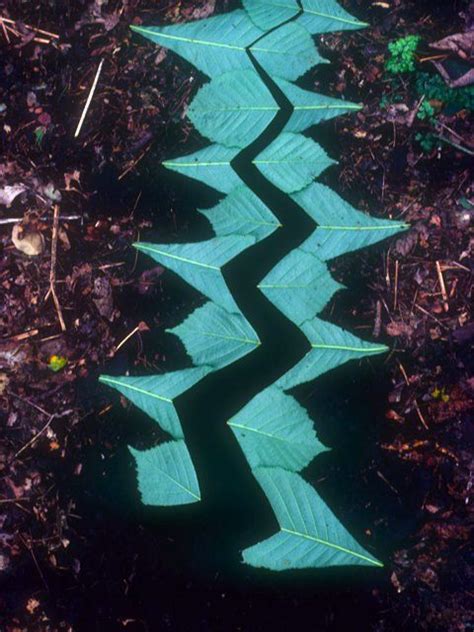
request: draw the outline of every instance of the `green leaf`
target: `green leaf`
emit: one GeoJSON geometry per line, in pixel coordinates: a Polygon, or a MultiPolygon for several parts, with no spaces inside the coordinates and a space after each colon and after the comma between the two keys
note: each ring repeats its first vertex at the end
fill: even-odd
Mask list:
{"type": "Polygon", "coordinates": [[[257,73],[250,70],[229,72],[217,77],[200,89],[187,111],[187,115],[200,133],[212,141],[230,147],[244,148],[251,144],[270,124],[280,108],[257,73]]]}
{"type": "Polygon", "coordinates": [[[202,367],[182,370],[161,375],[156,375],[133,377],[100,375],[99,381],[114,388],[126,397],[135,405],[157,422],[164,431],[168,433],[175,439],[183,439],[183,431],[174,404],[174,399],[189,389],[209,373],[208,367],[202,367]]]}
{"type": "Polygon", "coordinates": [[[269,31],[299,14],[300,10],[297,0],[243,0],[243,4],[251,19],[258,27],[264,31],[269,31]]]}
{"type": "Polygon", "coordinates": [[[238,235],[246,235],[253,236],[256,241],[261,241],[271,234],[281,225],[265,204],[248,188],[248,187],[242,186],[236,188],[214,208],[198,211],[206,216],[211,223],[217,236],[238,235]]]}
{"type": "Polygon", "coordinates": [[[260,467],[279,467],[293,471],[299,471],[306,467],[316,455],[327,449],[319,442],[313,428],[313,424],[306,411],[295,399],[275,386],[271,386],[260,393],[255,397],[234,417],[228,423],[235,435],[252,469],[260,467]]]}
{"type": "Polygon", "coordinates": [[[231,314],[212,302],[209,302],[197,309],[178,326],[168,331],[179,337],[196,366],[209,366],[213,370],[217,370],[234,362],[254,350],[260,343],[256,333],[242,314],[231,314]]]}
{"type": "Polygon", "coordinates": [[[178,275],[203,294],[229,312],[241,313],[228,289],[221,270],[223,266],[247,248],[255,243],[255,238],[243,236],[229,236],[227,237],[218,237],[202,242],[186,244],[158,244],[139,242],[133,245],[139,250],[150,256],[156,261],[178,275]]]}
{"type": "Polygon", "coordinates": [[[303,11],[302,15],[297,19],[297,23],[301,25],[312,34],[317,34],[336,31],[351,30],[365,28],[368,24],[358,20],[345,11],[335,0],[301,0],[303,11]]]}
{"type": "Polygon", "coordinates": [[[273,31],[250,47],[250,51],[258,62],[272,79],[278,77],[292,81],[297,79],[311,69],[315,65],[328,62],[318,52],[311,36],[307,30],[294,22],[290,22],[273,31]]]}
{"type": "Polygon", "coordinates": [[[323,310],[336,291],[344,287],[332,279],[325,263],[298,248],[291,252],[285,257],[271,270],[258,287],[264,294],[286,317],[299,326],[305,321],[311,319],[323,310]]]}
{"type": "Polygon", "coordinates": [[[173,506],[193,503],[201,500],[199,485],[194,467],[184,440],[178,440],[165,443],[145,451],[137,450],[131,447],[129,449],[136,462],[138,481],[138,486],[143,504],[154,506],[173,506]]]}
{"type": "Polygon", "coordinates": [[[331,165],[337,163],[328,157],[324,150],[312,140],[299,134],[282,133],[265,149],[261,152],[253,162],[265,177],[280,189],[287,193],[295,192],[305,187],[316,177],[331,165]]]}
{"type": "Polygon", "coordinates": [[[275,79],[275,81],[292,105],[294,109],[287,124],[284,129],[285,132],[291,132],[295,133],[302,132],[314,125],[318,124],[323,121],[339,116],[348,112],[359,111],[362,106],[351,102],[332,98],[319,94],[304,90],[293,84],[283,80],[275,79]]]}
{"type": "Polygon", "coordinates": [[[256,567],[262,567],[277,571],[300,568],[318,568],[334,566],[357,565],[380,567],[384,566],[362,547],[358,543],[347,531],[312,487],[297,474],[280,468],[257,468],[253,472],[268,498],[279,523],[280,532],[268,539],[243,551],[244,562],[256,567]]]}
{"type": "Polygon", "coordinates": [[[303,332],[311,343],[312,350],[293,368],[277,381],[278,386],[286,390],[312,380],[329,371],[344,364],[349,361],[369,356],[387,352],[388,348],[383,345],[370,343],[361,339],[333,324],[314,317],[311,321],[304,322],[301,326],[303,332]]]}
{"type": "Polygon", "coordinates": [[[355,209],[329,188],[319,183],[314,183],[291,197],[319,224],[317,230],[299,247],[303,250],[315,254],[322,260],[329,260],[352,251],[367,247],[409,228],[407,224],[372,217],[355,209]]]}
{"type": "Polygon", "coordinates": [[[161,27],[143,27],[131,26],[132,30],[142,35],[157,44],[170,49],[188,61],[201,71],[210,77],[234,70],[253,69],[253,65],[246,51],[249,46],[264,34],[255,26],[244,10],[238,10],[233,12],[189,23],[161,27]]]}
{"type": "Polygon", "coordinates": [[[183,174],[189,177],[200,181],[207,185],[212,187],[221,192],[228,193],[237,186],[241,186],[244,184],[231,166],[231,161],[239,154],[239,149],[231,148],[227,148],[221,145],[214,144],[190,155],[163,162],[163,166],[169,169],[183,174]]]}

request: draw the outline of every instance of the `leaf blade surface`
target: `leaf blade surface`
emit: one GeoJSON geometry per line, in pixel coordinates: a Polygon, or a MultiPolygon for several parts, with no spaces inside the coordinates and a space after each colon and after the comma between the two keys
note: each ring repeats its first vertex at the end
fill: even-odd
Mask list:
{"type": "Polygon", "coordinates": [[[168,331],[180,338],[184,345],[195,366],[209,366],[215,371],[232,363],[256,349],[260,342],[256,333],[240,312],[231,314],[211,301],[202,306],[198,308],[179,325],[168,331]]]}
{"type": "Polygon", "coordinates": [[[243,551],[244,562],[253,566],[266,568],[277,571],[299,568],[323,568],[332,566],[359,565],[379,567],[384,566],[369,553],[351,536],[313,488],[297,474],[278,468],[256,468],[254,474],[269,500],[280,526],[280,533],[243,551]]]}
{"type": "Polygon", "coordinates": [[[214,142],[230,147],[244,148],[249,145],[265,131],[279,111],[279,107],[256,71],[245,70],[226,73],[215,78],[210,82],[201,88],[188,108],[187,115],[200,133],[214,142]]]}
{"type": "Polygon", "coordinates": [[[301,328],[311,344],[312,350],[296,365],[276,382],[281,388],[289,389],[306,382],[314,380],[321,375],[350,361],[373,355],[387,352],[388,348],[384,345],[370,343],[355,336],[349,332],[333,324],[318,318],[302,323],[301,328]]]}
{"type": "Polygon", "coordinates": [[[320,145],[300,134],[282,133],[254,159],[253,163],[266,178],[285,193],[294,193],[309,185],[313,179],[320,175],[323,171],[336,162],[329,157],[320,145]]]}
{"type": "Polygon", "coordinates": [[[281,225],[267,206],[247,187],[242,186],[236,188],[217,205],[211,209],[199,210],[211,223],[216,236],[241,235],[254,237],[256,241],[261,241],[270,235],[281,225]]]}
{"type": "Polygon", "coordinates": [[[290,320],[300,327],[303,322],[311,319],[323,310],[334,294],[344,287],[332,278],[326,265],[314,256],[297,248],[284,257],[268,274],[258,286],[267,298],[290,320]]]}
{"type": "Polygon", "coordinates": [[[239,150],[235,148],[229,148],[215,144],[189,155],[162,162],[164,167],[182,174],[186,176],[199,181],[215,189],[224,193],[229,193],[236,187],[244,185],[242,181],[231,166],[231,162],[238,154],[239,150]]]}
{"type": "Polygon", "coordinates": [[[297,79],[316,65],[328,62],[320,56],[311,36],[307,30],[294,22],[290,22],[274,30],[251,46],[249,50],[263,68],[272,78],[277,77],[293,81],[297,79]]]}
{"type": "Polygon", "coordinates": [[[316,455],[327,450],[319,441],[314,430],[312,421],[303,407],[291,396],[284,393],[275,386],[270,386],[255,397],[233,418],[227,422],[237,439],[252,469],[260,467],[279,467],[292,471],[300,471],[310,463],[316,455]]]}
{"type": "Polygon", "coordinates": [[[172,506],[183,505],[197,502],[201,500],[200,489],[195,470],[184,439],[161,444],[148,450],[139,450],[129,447],[129,451],[134,456],[137,472],[138,486],[143,504],[151,506],[172,506]]]}
{"type": "Polygon", "coordinates": [[[246,51],[247,47],[262,36],[263,32],[255,26],[244,10],[237,10],[233,12],[196,21],[177,25],[153,27],[149,26],[143,27],[131,26],[132,30],[159,45],[172,50],[195,66],[199,70],[210,77],[234,70],[253,69],[253,65],[246,51]]]}
{"type": "Polygon", "coordinates": [[[235,237],[227,236],[225,237],[217,237],[207,241],[185,244],[157,244],[142,242],[135,243],[135,247],[139,250],[150,256],[156,261],[179,276],[226,311],[241,313],[226,285],[222,271],[224,265],[243,251],[255,243],[254,238],[243,236],[235,237]]]}
{"type": "Polygon", "coordinates": [[[355,209],[328,187],[319,183],[313,183],[306,188],[292,195],[293,199],[317,222],[319,228],[300,246],[302,250],[316,254],[321,260],[325,261],[372,245],[408,229],[407,224],[390,220],[376,218],[355,209]]]}

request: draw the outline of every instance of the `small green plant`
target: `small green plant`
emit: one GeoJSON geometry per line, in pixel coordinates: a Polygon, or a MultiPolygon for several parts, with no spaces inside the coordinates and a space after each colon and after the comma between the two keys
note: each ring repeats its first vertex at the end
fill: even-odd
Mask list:
{"type": "Polygon", "coordinates": [[[397,74],[411,72],[415,71],[415,54],[421,38],[417,35],[411,35],[398,39],[389,43],[388,48],[390,52],[391,56],[385,63],[385,67],[387,71],[393,74],[397,74]]]}
{"type": "Polygon", "coordinates": [[[418,142],[424,153],[430,153],[435,148],[439,141],[435,135],[431,133],[422,133],[420,132],[415,135],[415,140],[418,142]]]}
{"type": "Polygon", "coordinates": [[[429,101],[424,100],[421,104],[417,114],[417,118],[421,120],[427,120],[431,121],[435,115],[435,110],[429,101]]]}
{"type": "Polygon", "coordinates": [[[432,101],[438,101],[442,104],[443,110],[454,111],[465,109],[472,110],[474,107],[474,85],[457,88],[450,88],[439,75],[419,72],[416,72],[415,87],[417,92],[420,96],[424,95],[427,100],[432,101]]]}

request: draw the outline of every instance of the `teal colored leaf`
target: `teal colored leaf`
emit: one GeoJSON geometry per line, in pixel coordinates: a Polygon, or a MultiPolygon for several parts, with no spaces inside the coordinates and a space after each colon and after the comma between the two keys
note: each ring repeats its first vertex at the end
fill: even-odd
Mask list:
{"type": "Polygon", "coordinates": [[[382,563],[377,560],[360,545],[346,530],[313,488],[297,474],[280,468],[257,468],[253,472],[268,498],[279,523],[280,531],[270,538],[243,551],[244,562],[256,567],[262,567],[277,571],[300,568],[318,568],[335,566],[358,565],[382,567],[382,563]]]}
{"type": "Polygon", "coordinates": [[[172,372],[161,375],[154,375],[135,377],[101,375],[99,379],[102,383],[109,385],[118,391],[159,424],[161,428],[175,439],[183,439],[183,431],[174,404],[174,399],[189,389],[206,376],[209,371],[207,367],[201,367],[172,372]]]}
{"type": "Polygon", "coordinates": [[[227,73],[217,77],[200,89],[188,108],[187,115],[200,133],[214,142],[230,147],[244,148],[251,144],[270,124],[279,110],[279,106],[275,101],[258,74],[254,71],[246,70],[227,73]]]}
{"type": "Polygon", "coordinates": [[[325,264],[313,256],[299,249],[295,249],[286,256],[271,270],[258,287],[264,294],[286,317],[299,326],[304,322],[311,319],[323,310],[337,290],[344,288],[332,278],[325,264]]]}
{"type": "Polygon", "coordinates": [[[305,187],[328,167],[336,162],[329,158],[323,149],[312,140],[299,134],[282,133],[267,147],[261,152],[253,162],[265,177],[280,189],[287,193],[295,192],[305,187]]]}
{"type": "Polygon", "coordinates": [[[290,22],[273,31],[250,47],[250,51],[258,62],[272,79],[276,77],[293,81],[297,79],[316,65],[328,62],[318,52],[313,40],[307,30],[294,22],[290,22]]]}
{"type": "Polygon", "coordinates": [[[246,319],[239,313],[231,314],[212,302],[208,302],[197,309],[178,326],[168,331],[179,337],[196,366],[208,366],[216,370],[228,365],[254,350],[260,343],[257,335],[246,319]]]}
{"type": "Polygon", "coordinates": [[[295,133],[302,132],[314,125],[349,112],[359,111],[362,106],[348,101],[336,99],[302,89],[291,83],[283,80],[275,79],[275,81],[292,105],[294,109],[287,124],[284,129],[285,132],[291,132],[295,133]]]}
{"type": "Polygon", "coordinates": [[[333,324],[314,317],[311,321],[304,322],[300,327],[310,342],[312,348],[303,359],[282,377],[278,380],[277,385],[284,389],[289,389],[301,384],[312,380],[327,372],[352,360],[387,352],[388,348],[383,345],[371,343],[361,339],[333,324]]]}
{"type": "Polygon", "coordinates": [[[143,451],[128,447],[136,462],[138,481],[138,486],[143,504],[154,506],[173,506],[193,503],[201,500],[199,485],[194,467],[184,440],[178,440],[165,443],[148,450],[143,451]]]}
{"type": "Polygon", "coordinates": [[[356,19],[347,12],[334,0],[301,0],[303,11],[302,15],[297,19],[297,23],[301,25],[312,34],[316,34],[336,31],[351,30],[365,28],[368,24],[356,19]]]}
{"type": "Polygon", "coordinates": [[[221,270],[223,266],[247,248],[254,244],[255,240],[251,237],[241,236],[229,236],[227,237],[218,237],[203,242],[184,244],[158,244],[139,242],[133,245],[139,250],[150,256],[156,261],[168,269],[174,272],[203,294],[229,312],[241,313],[228,289],[221,270]]]}
{"type": "Polygon", "coordinates": [[[231,166],[231,161],[239,154],[239,149],[231,148],[227,148],[221,145],[214,144],[190,155],[163,162],[163,166],[167,168],[202,182],[207,185],[212,187],[221,192],[228,193],[237,186],[241,186],[244,184],[231,166]]]}
{"type": "Polygon", "coordinates": [[[297,0],[243,0],[243,4],[250,17],[255,24],[264,31],[268,31],[293,18],[300,12],[300,7],[297,0]]]}
{"type": "Polygon", "coordinates": [[[291,196],[318,224],[317,230],[299,247],[303,250],[316,254],[321,260],[329,260],[346,253],[370,246],[409,228],[408,224],[382,219],[378,219],[356,210],[329,188],[319,183],[314,183],[291,196]]]}
{"type": "Polygon", "coordinates": [[[234,417],[228,423],[235,435],[252,469],[260,467],[279,467],[293,471],[299,471],[306,467],[316,455],[327,450],[317,439],[313,424],[306,411],[293,397],[284,393],[278,387],[272,386],[259,393],[234,417]]]}
{"type": "Polygon", "coordinates": [[[238,10],[233,12],[189,23],[160,27],[143,27],[131,26],[132,30],[140,34],[154,42],[173,51],[188,61],[209,77],[219,75],[232,70],[253,69],[253,65],[245,49],[263,35],[262,31],[255,26],[244,10],[238,10]]]}
{"type": "Polygon", "coordinates": [[[256,241],[261,241],[274,232],[281,225],[265,204],[247,187],[242,186],[236,188],[214,208],[198,211],[206,216],[211,223],[217,236],[236,235],[249,235],[254,237],[256,241]]]}

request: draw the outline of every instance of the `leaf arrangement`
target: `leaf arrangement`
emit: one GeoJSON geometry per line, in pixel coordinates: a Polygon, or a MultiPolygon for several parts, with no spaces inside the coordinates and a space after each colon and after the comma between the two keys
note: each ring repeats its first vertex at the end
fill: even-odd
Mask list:
{"type": "Polygon", "coordinates": [[[118,377],[102,376],[101,380],[120,391],[169,433],[171,440],[146,451],[130,449],[137,463],[138,483],[143,503],[150,505],[177,505],[200,501],[199,485],[173,400],[211,373],[245,356],[260,344],[258,336],[233,299],[221,270],[233,258],[279,229],[279,221],[257,195],[246,186],[232,167],[232,161],[268,128],[280,109],[252,60],[256,60],[293,107],[285,127],[253,162],[266,179],[292,198],[314,222],[314,232],[297,248],[288,253],[258,285],[267,299],[303,332],[312,347],[305,357],[275,383],[253,398],[228,424],[239,443],[255,477],[269,500],[280,527],[276,535],[243,551],[245,563],[274,570],[342,565],[381,565],[347,531],[300,472],[325,449],[317,437],[307,411],[287,391],[349,361],[384,352],[386,348],[359,339],[342,329],[317,317],[341,286],[331,277],[327,265],[328,260],[375,243],[405,229],[406,225],[373,218],[356,210],[327,187],[312,181],[334,162],[321,147],[301,133],[321,121],[358,109],[358,105],[305,91],[292,83],[315,65],[323,62],[312,39],[314,34],[366,26],[346,12],[333,0],[243,0],[244,9],[191,23],[161,27],[134,27],[135,31],[185,58],[211,80],[199,90],[187,112],[192,123],[212,144],[196,153],[166,161],[163,166],[205,183],[227,195],[215,208],[201,211],[213,227],[215,237],[205,242],[186,244],[139,243],[135,246],[197,289],[210,300],[171,330],[183,343],[196,368],[148,377],[118,377]]]}

